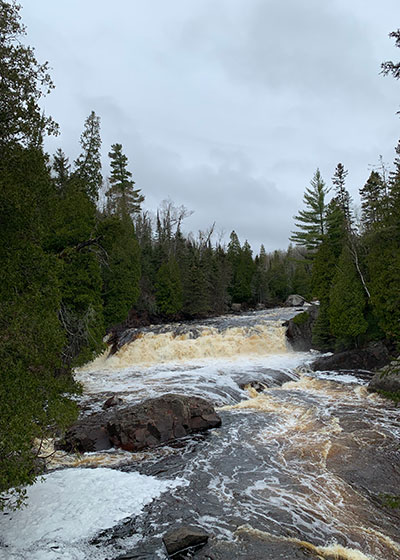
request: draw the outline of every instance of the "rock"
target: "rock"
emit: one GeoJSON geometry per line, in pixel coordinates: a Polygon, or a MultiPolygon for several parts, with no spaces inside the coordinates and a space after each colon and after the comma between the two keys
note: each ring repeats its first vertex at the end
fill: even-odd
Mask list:
{"type": "Polygon", "coordinates": [[[175,439],[180,438],[192,433],[220,426],[221,420],[210,403],[202,398],[172,394],[167,394],[160,397],[148,400],[135,406],[116,411],[108,422],[107,429],[110,439],[114,446],[130,451],[138,451],[144,448],[157,446],[175,439]]]}
{"type": "Polygon", "coordinates": [[[303,306],[306,301],[302,296],[296,294],[292,294],[287,297],[287,298],[284,304],[285,306],[290,307],[299,307],[303,306]]]}
{"type": "Polygon", "coordinates": [[[393,362],[383,369],[375,374],[371,380],[368,386],[368,391],[384,391],[390,393],[400,393],[400,361],[398,360],[395,362],[393,362]]]}
{"type": "Polygon", "coordinates": [[[231,310],[236,313],[236,312],[240,312],[242,309],[242,304],[240,303],[232,303],[231,306],[231,310]]]}
{"type": "Polygon", "coordinates": [[[285,382],[292,381],[293,378],[283,371],[266,368],[260,368],[258,371],[258,377],[256,378],[252,375],[248,373],[243,373],[236,381],[241,389],[245,389],[246,386],[250,386],[258,392],[262,392],[267,388],[282,386],[285,382]]]}
{"type": "Polygon", "coordinates": [[[193,527],[182,527],[182,528],[169,532],[163,536],[163,541],[169,556],[171,557],[177,558],[177,553],[185,551],[189,549],[193,550],[201,547],[206,544],[209,538],[209,535],[203,531],[193,527]]]}
{"type": "Polygon", "coordinates": [[[103,405],[103,409],[107,409],[121,404],[123,403],[123,399],[117,396],[118,395],[113,395],[106,400],[103,405]]]}
{"type": "Polygon", "coordinates": [[[319,307],[315,305],[312,305],[305,311],[297,315],[285,323],[283,324],[287,326],[286,335],[287,339],[293,349],[297,351],[309,351],[312,347],[312,328],[319,312],[319,307]]]}
{"type": "Polygon", "coordinates": [[[334,354],[330,356],[324,356],[317,359],[311,366],[312,371],[355,370],[363,370],[372,371],[385,365],[389,362],[390,358],[389,353],[385,345],[381,342],[374,342],[364,348],[351,350],[334,354]]]}
{"type": "Polygon", "coordinates": [[[69,452],[89,452],[105,450],[112,447],[108,434],[106,426],[108,418],[104,413],[97,413],[79,420],[68,429],[63,439],[55,444],[56,449],[62,449],[69,452]]]}

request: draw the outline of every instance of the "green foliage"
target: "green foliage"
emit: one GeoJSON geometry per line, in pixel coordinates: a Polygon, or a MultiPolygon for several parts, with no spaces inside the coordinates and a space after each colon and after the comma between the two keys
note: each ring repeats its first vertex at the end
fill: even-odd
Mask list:
{"type": "Polygon", "coordinates": [[[330,294],[330,304],[329,313],[331,328],[331,332],[335,335],[337,339],[345,344],[349,341],[352,346],[360,335],[366,332],[368,324],[364,316],[366,305],[365,294],[358,275],[355,268],[349,249],[345,247],[339,259],[338,266],[333,282],[330,294]]]}
{"type": "Polygon", "coordinates": [[[111,150],[108,154],[111,160],[111,174],[109,178],[110,187],[106,194],[108,198],[107,211],[112,214],[116,214],[120,217],[131,216],[140,211],[140,205],[144,200],[144,196],[140,194],[140,189],[134,189],[135,182],[132,179],[132,173],[127,169],[128,159],[122,152],[122,144],[113,144],[111,150]]]}
{"type": "Polygon", "coordinates": [[[171,257],[167,262],[162,264],[157,274],[156,295],[157,306],[162,313],[169,315],[177,314],[182,308],[183,302],[182,285],[179,268],[175,259],[171,257]]]}
{"type": "Polygon", "coordinates": [[[101,238],[101,244],[105,252],[102,265],[104,316],[107,329],[121,322],[127,318],[129,310],[135,305],[139,296],[140,266],[140,251],[133,225],[129,217],[120,218],[115,215],[103,219],[97,228],[101,238]]]}
{"type": "Polygon", "coordinates": [[[326,206],[325,201],[326,194],[330,191],[326,187],[318,168],[311,182],[311,188],[306,188],[303,200],[306,209],[301,211],[294,217],[297,230],[292,233],[290,240],[298,245],[306,248],[310,251],[313,251],[321,244],[325,231],[326,206]]]}
{"type": "Polygon", "coordinates": [[[302,312],[297,315],[292,319],[294,324],[300,326],[306,323],[309,319],[309,314],[306,312],[302,312]]]}
{"type": "Polygon", "coordinates": [[[100,150],[101,146],[100,127],[100,119],[93,110],[84,122],[84,129],[81,135],[80,141],[81,145],[81,153],[75,161],[75,175],[80,181],[81,187],[93,202],[97,202],[98,194],[103,182],[101,170],[101,157],[100,150]]]}
{"type": "Polygon", "coordinates": [[[318,350],[325,351],[329,351],[333,350],[334,346],[334,338],[332,334],[330,329],[329,310],[329,303],[325,300],[320,303],[319,312],[316,320],[313,326],[312,333],[312,347],[318,350]]]}
{"type": "Polygon", "coordinates": [[[25,28],[19,17],[20,5],[14,1],[8,2],[0,0],[0,129],[0,156],[3,157],[3,151],[16,143],[25,146],[40,145],[43,133],[53,133],[57,132],[57,127],[51,117],[45,117],[39,105],[40,98],[54,88],[48,72],[48,63],[39,64],[34,55],[34,50],[30,47],[23,44],[22,40],[25,34],[25,28]]]}
{"type": "Polygon", "coordinates": [[[0,260],[2,267],[2,281],[0,285],[0,362],[2,366],[0,396],[0,507],[18,507],[24,494],[23,486],[34,481],[38,472],[36,461],[37,453],[34,449],[34,440],[49,436],[72,421],[76,415],[76,406],[66,398],[65,392],[74,388],[69,376],[60,375],[62,363],[61,358],[65,336],[58,317],[61,300],[59,280],[60,263],[56,257],[45,250],[44,243],[48,236],[47,217],[52,214],[55,197],[51,196],[53,187],[42,152],[34,149],[28,150],[14,147],[0,163],[0,260]],[[8,493],[10,487],[15,489],[8,493]]]}

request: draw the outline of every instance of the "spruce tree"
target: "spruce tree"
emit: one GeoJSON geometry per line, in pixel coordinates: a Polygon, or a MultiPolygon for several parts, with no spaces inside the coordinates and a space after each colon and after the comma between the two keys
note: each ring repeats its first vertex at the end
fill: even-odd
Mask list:
{"type": "Polygon", "coordinates": [[[140,189],[134,189],[135,182],[132,179],[132,173],[127,169],[128,161],[127,157],[122,153],[122,144],[113,144],[109,153],[111,169],[111,174],[109,178],[110,187],[106,193],[108,199],[107,206],[108,212],[120,216],[131,216],[140,212],[140,205],[144,200],[144,196],[140,194],[140,189]]]}
{"type": "Polygon", "coordinates": [[[156,287],[156,298],[158,309],[164,314],[169,315],[173,315],[177,313],[182,309],[183,303],[182,284],[178,265],[175,259],[172,256],[167,262],[162,264],[157,274],[156,287]]]}
{"type": "Polygon", "coordinates": [[[101,170],[101,157],[100,150],[101,146],[100,127],[100,119],[93,110],[84,122],[84,129],[80,137],[81,153],[75,161],[75,176],[81,181],[81,187],[93,202],[98,201],[99,192],[103,182],[101,170]]]}

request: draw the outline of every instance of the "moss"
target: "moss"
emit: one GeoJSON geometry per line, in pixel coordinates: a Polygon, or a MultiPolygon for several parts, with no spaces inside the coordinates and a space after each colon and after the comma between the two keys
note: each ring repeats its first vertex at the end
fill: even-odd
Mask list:
{"type": "Polygon", "coordinates": [[[382,390],[377,390],[377,393],[381,395],[383,397],[391,400],[397,404],[399,404],[400,402],[400,391],[395,392],[391,392],[382,390]]]}
{"type": "Polygon", "coordinates": [[[307,323],[309,319],[309,315],[307,312],[303,312],[292,318],[294,324],[299,326],[307,323]]]}
{"type": "Polygon", "coordinates": [[[391,509],[396,509],[400,508],[400,496],[396,495],[386,494],[382,494],[379,496],[381,501],[382,505],[391,509]]]}

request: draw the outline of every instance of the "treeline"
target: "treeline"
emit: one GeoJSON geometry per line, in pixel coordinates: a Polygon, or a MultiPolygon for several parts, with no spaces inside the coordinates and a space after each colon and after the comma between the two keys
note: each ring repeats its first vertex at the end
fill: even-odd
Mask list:
{"type": "Polygon", "coordinates": [[[320,312],[313,331],[313,345],[320,350],[341,350],[359,346],[373,340],[386,339],[395,349],[400,339],[400,146],[399,142],[392,172],[388,172],[381,161],[380,168],[372,171],[365,185],[360,189],[361,205],[361,216],[357,221],[352,208],[352,201],[345,184],[347,172],[341,162],[337,165],[332,181],[332,189],[327,188],[318,169],[304,195],[304,208],[295,218],[297,228],[290,239],[307,250],[307,256],[311,264],[311,294],[320,301],[320,312]],[[333,193],[330,202],[325,201],[331,189],[333,193]]]}

